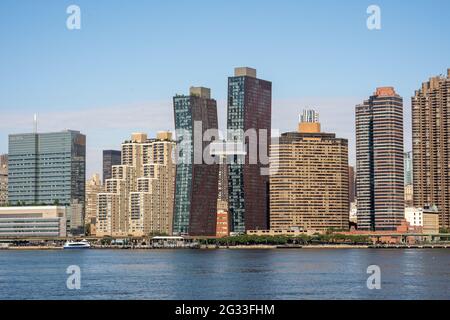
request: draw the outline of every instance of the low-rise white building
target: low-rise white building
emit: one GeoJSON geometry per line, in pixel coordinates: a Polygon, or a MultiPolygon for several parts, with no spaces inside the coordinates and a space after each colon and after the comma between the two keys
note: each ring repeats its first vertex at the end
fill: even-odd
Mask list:
{"type": "Polygon", "coordinates": [[[413,207],[405,207],[405,220],[413,227],[420,227],[423,233],[431,234],[435,233],[439,233],[439,212],[436,207],[419,208],[413,207]]]}
{"type": "Polygon", "coordinates": [[[418,227],[422,227],[423,225],[423,210],[422,208],[410,207],[406,207],[405,210],[405,218],[408,223],[412,226],[418,227]]]}
{"type": "Polygon", "coordinates": [[[66,237],[66,207],[62,206],[25,206],[23,207],[0,207],[0,238],[18,238],[16,239],[34,237],[66,237]]]}

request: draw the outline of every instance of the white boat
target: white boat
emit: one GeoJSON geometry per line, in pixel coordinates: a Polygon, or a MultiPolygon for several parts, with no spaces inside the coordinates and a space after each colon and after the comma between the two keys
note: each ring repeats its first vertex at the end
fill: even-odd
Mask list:
{"type": "Polygon", "coordinates": [[[63,249],[84,249],[89,248],[91,247],[88,241],[84,239],[80,241],[67,241],[64,245],[63,249]]]}

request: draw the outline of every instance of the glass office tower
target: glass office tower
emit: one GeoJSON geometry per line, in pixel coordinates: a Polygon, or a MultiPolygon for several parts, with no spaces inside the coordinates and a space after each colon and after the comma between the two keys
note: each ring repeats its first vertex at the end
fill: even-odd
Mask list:
{"type": "Polygon", "coordinates": [[[173,234],[187,234],[195,236],[216,236],[216,231],[218,184],[218,173],[219,167],[218,163],[206,164],[202,154],[211,142],[203,141],[202,136],[206,130],[218,129],[216,100],[210,98],[210,89],[201,87],[192,87],[189,95],[178,95],[173,98],[177,151],[178,156],[176,168],[176,180],[173,227],[173,234]],[[195,149],[194,141],[201,144],[195,149]],[[201,125],[201,129],[196,132],[195,128],[201,125]],[[198,152],[197,157],[194,155],[198,152]]]}
{"type": "Polygon", "coordinates": [[[49,133],[9,134],[9,182],[8,187],[9,201],[11,205],[64,205],[69,207],[68,217],[69,221],[68,227],[75,233],[81,232],[83,228],[83,218],[85,198],[86,137],[77,131],[68,130],[63,132],[49,133]]]}
{"type": "Polygon", "coordinates": [[[103,183],[104,185],[106,180],[111,178],[112,176],[112,166],[121,164],[121,151],[119,150],[103,150],[103,183]]]}
{"type": "Polygon", "coordinates": [[[256,70],[251,68],[235,68],[235,76],[228,78],[227,141],[237,143],[249,143],[249,139],[242,135],[242,132],[248,132],[248,130],[254,130],[258,136],[258,141],[256,149],[258,158],[255,164],[251,162],[249,152],[245,157],[245,162],[239,161],[237,155],[234,162],[229,164],[229,209],[232,223],[231,232],[243,233],[248,230],[263,230],[269,228],[268,199],[268,175],[261,175],[262,166],[269,164],[262,164],[258,155],[264,152],[268,155],[271,131],[271,102],[272,86],[271,82],[256,78],[256,70]],[[260,136],[262,128],[266,130],[266,144],[262,143],[260,136]]]}

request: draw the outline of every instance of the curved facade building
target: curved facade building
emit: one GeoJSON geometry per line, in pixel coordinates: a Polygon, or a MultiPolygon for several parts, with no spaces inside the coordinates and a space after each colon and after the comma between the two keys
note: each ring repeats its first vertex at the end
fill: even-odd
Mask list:
{"type": "Polygon", "coordinates": [[[392,87],[381,87],[367,100],[363,104],[356,106],[356,151],[357,173],[357,197],[358,205],[357,218],[359,230],[396,230],[404,218],[404,164],[403,141],[403,100],[392,87]]]}

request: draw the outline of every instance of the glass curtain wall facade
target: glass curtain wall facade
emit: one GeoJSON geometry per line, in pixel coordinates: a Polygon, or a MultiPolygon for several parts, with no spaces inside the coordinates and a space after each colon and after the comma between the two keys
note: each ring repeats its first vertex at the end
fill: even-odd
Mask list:
{"type": "MultiPolygon", "coordinates": [[[[9,182],[8,187],[9,201],[11,205],[59,205],[70,206],[74,215],[82,215],[84,211],[85,197],[86,137],[79,132],[69,130],[61,132],[49,133],[15,134],[9,136],[9,182]]],[[[71,225],[70,228],[83,228],[83,222],[78,226],[71,225]]],[[[73,219],[83,221],[82,216],[73,219]]]]}
{"type": "Polygon", "coordinates": [[[121,164],[121,151],[117,150],[104,150],[103,153],[103,185],[107,179],[111,179],[112,177],[112,166],[121,164]]]}
{"type": "MultiPolygon", "coordinates": [[[[247,134],[249,129],[254,131],[258,136],[258,141],[256,149],[257,155],[261,154],[260,149],[263,145],[268,150],[261,150],[268,154],[270,144],[271,124],[271,96],[272,86],[271,82],[256,78],[256,70],[249,68],[235,68],[235,77],[229,77],[228,82],[227,136],[228,142],[249,144],[250,140],[247,134]],[[262,133],[261,129],[267,130],[266,144],[262,145],[258,135],[262,133]]],[[[250,155],[247,151],[244,162],[236,155],[229,165],[228,172],[229,212],[231,216],[231,232],[243,233],[247,230],[267,230],[269,226],[268,201],[268,175],[261,175],[262,164],[259,158],[256,163],[250,163],[250,155]]]]}
{"type": "Polygon", "coordinates": [[[405,186],[414,184],[413,183],[413,170],[412,166],[413,166],[412,160],[413,158],[412,151],[410,151],[405,153],[404,154],[404,164],[405,186]]]}
{"type": "Polygon", "coordinates": [[[210,142],[204,142],[202,138],[196,135],[202,135],[208,129],[218,129],[216,100],[210,98],[209,89],[192,87],[190,95],[175,96],[173,99],[176,134],[177,158],[173,230],[174,234],[186,234],[196,236],[214,236],[216,231],[218,185],[218,173],[219,167],[218,163],[206,164],[202,156],[195,160],[194,141],[201,141],[200,150],[202,153],[208,146],[210,142]],[[195,132],[196,123],[201,125],[201,130],[195,132]]]}

